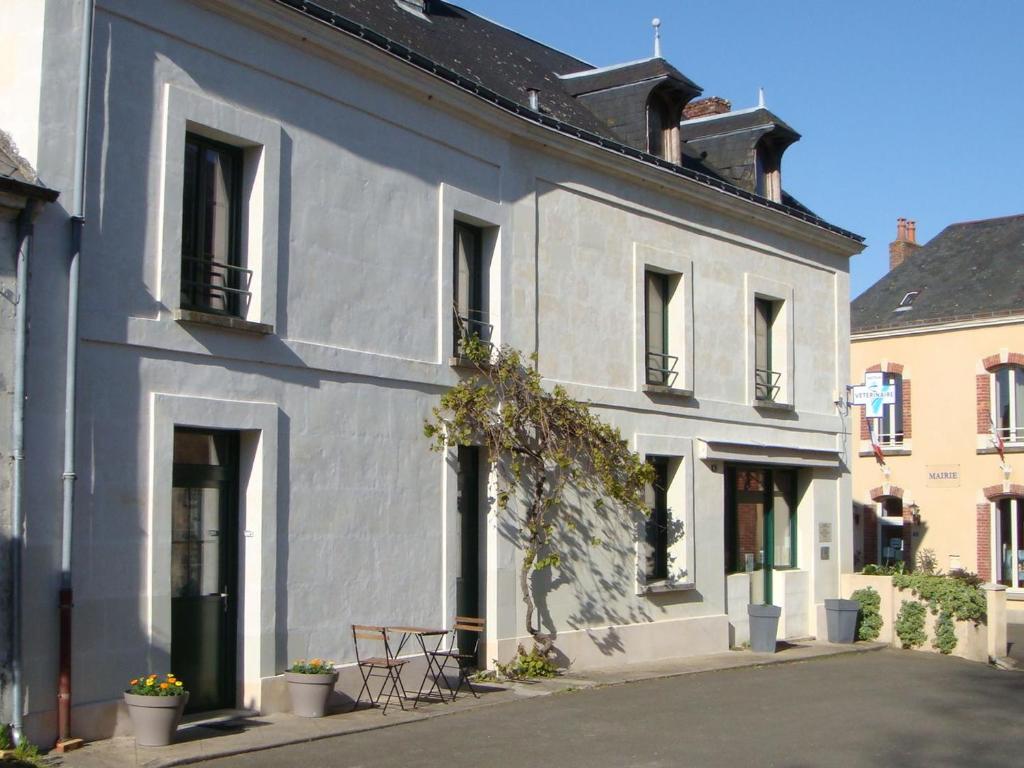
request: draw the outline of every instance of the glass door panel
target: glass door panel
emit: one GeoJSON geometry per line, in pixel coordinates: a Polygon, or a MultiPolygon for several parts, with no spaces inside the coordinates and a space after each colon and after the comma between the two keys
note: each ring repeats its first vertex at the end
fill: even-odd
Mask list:
{"type": "Polygon", "coordinates": [[[232,433],[202,433],[191,430],[176,430],[174,475],[172,492],[171,625],[171,669],[191,691],[187,711],[203,711],[235,706],[235,678],[237,533],[237,435],[232,433]]]}
{"type": "Polygon", "coordinates": [[[770,529],[766,528],[765,472],[760,470],[738,469],[735,474],[736,478],[735,494],[736,548],[737,554],[736,561],[737,569],[751,574],[751,599],[754,604],[771,603],[771,585],[765,559],[767,549],[766,534],[770,529]]]}

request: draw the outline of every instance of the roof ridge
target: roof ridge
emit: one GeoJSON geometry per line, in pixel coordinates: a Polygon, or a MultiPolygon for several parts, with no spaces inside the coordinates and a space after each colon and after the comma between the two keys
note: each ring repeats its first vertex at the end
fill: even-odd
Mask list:
{"type": "Polygon", "coordinates": [[[1003,221],[1013,219],[1020,219],[1024,218],[1024,213],[1018,214],[1011,214],[1003,216],[981,219],[967,220],[959,222],[955,222],[947,225],[946,229],[963,226],[977,224],[1003,221]]]}

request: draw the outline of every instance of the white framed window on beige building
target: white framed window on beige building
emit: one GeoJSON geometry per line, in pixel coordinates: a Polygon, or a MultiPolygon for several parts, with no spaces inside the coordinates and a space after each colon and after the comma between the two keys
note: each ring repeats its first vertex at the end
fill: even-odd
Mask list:
{"type": "Polygon", "coordinates": [[[171,84],[164,85],[164,131],[160,212],[161,217],[157,295],[162,307],[178,321],[199,323],[258,333],[273,333],[277,318],[277,273],[281,129],[279,123],[212,97],[171,84]]]}
{"type": "Polygon", "coordinates": [[[634,242],[634,252],[636,377],[639,389],[648,393],[668,394],[688,397],[693,395],[693,262],[681,254],[634,242]]]}
{"type": "Polygon", "coordinates": [[[990,374],[991,410],[993,424],[997,433],[1004,443],[1013,444],[1024,444],[1024,366],[1009,364],[1005,364],[997,368],[990,374]]]}
{"type": "Polygon", "coordinates": [[[746,345],[748,402],[758,407],[792,409],[794,405],[795,345],[793,328],[794,294],[792,287],[751,273],[745,273],[746,345]]]}

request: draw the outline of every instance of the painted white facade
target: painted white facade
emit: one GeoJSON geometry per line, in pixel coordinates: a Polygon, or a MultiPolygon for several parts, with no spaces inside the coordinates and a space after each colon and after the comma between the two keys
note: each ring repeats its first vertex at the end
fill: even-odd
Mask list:
{"type": "MultiPolygon", "coordinates": [[[[115,707],[128,677],[169,665],[169,513],[173,426],[239,429],[242,449],[238,706],[271,708],[287,661],[317,655],[352,662],[350,623],[449,624],[454,613],[457,540],[453,464],[428,450],[421,424],[459,372],[451,367],[452,222],[458,218],[489,228],[489,290],[496,340],[538,353],[541,372],[617,424],[638,451],[680,459],[670,504],[686,535],[673,549],[673,588],[654,593],[637,584],[636,535],[630,524],[603,526],[604,542],[555,572],[539,607],[544,627],[558,631],[557,648],[578,667],[723,651],[731,643],[723,549],[724,465],[749,450],[768,462],[799,467],[798,571],[781,575],[786,637],[815,635],[823,598],[836,596],[851,546],[847,427],[833,404],[848,378],[848,259],[859,245],[827,230],[516,118],[366,45],[265,0],[141,3],[130,0],[97,0],[87,155],[86,233],[83,246],[74,576],[74,731],[86,737],[122,729],[115,707]],[[181,157],[185,128],[246,147],[243,241],[254,280],[249,332],[177,320],[180,271],[181,157]],[[686,287],[673,302],[686,395],[643,391],[642,280],[644,264],[678,273],[686,287]],[[785,300],[786,409],[753,406],[753,295],[785,300]],[[821,559],[821,523],[834,531],[828,560],[821,559]]],[[[67,212],[57,203],[37,223],[37,253],[53,254],[33,275],[32,323],[27,532],[25,657],[29,737],[52,740],[55,707],[64,305],[67,212]]],[[[80,2],[47,0],[35,163],[51,188],[70,189],[80,2]]],[[[508,658],[527,633],[517,584],[518,556],[492,515],[487,519],[487,658],[508,658]]],[[[0,124],[12,125],[12,103],[0,92],[0,124]]]]}

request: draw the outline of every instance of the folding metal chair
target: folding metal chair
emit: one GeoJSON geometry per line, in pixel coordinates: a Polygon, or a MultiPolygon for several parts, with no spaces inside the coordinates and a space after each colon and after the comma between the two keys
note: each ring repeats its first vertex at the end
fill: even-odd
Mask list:
{"type": "Polygon", "coordinates": [[[403,701],[407,696],[400,675],[402,668],[408,660],[394,658],[388,641],[386,629],[382,626],[360,625],[352,625],[352,630],[358,667],[363,678],[363,684],[355,700],[353,708],[357,708],[365,690],[369,701],[373,705],[378,705],[382,695],[386,700],[381,714],[386,714],[387,707],[392,697],[397,697],[401,708],[405,710],[403,701]],[[383,649],[383,656],[374,656],[363,658],[360,653],[360,640],[380,643],[383,649]],[[369,686],[370,677],[384,678],[380,689],[374,698],[369,686]]]}
{"type": "Polygon", "coordinates": [[[452,629],[452,636],[454,647],[450,650],[441,650],[428,653],[436,665],[437,675],[437,681],[444,679],[448,683],[444,671],[451,661],[458,667],[458,681],[454,689],[448,684],[452,694],[453,702],[464,683],[475,698],[480,698],[469,678],[469,674],[476,670],[480,640],[484,632],[485,621],[479,618],[456,616],[455,623],[452,629]],[[458,643],[459,633],[471,633],[475,635],[468,649],[460,649],[458,643]]]}

